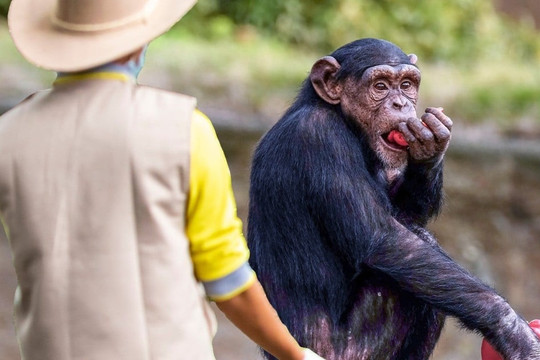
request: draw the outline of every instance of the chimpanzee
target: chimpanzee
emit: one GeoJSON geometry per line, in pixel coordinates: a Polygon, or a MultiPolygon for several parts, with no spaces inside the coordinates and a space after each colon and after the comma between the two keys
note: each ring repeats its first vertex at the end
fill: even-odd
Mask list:
{"type": "Polygon", "coordinates": [[[452,122],[440,108],[429,107],[419,120],[415,112],[421,76],[414,55],[407,55],[396,45],[380,39],[361,39],[348,44],[315,62],[294,103],[261,140],[254,154],[252,167],[248,224],[248,244],[251,250],[251,263],[280,317],[301,344],[313,349],[328,360],[377,359],[428,359],[438,339],[447,314],[458,318],[466,328],[480,332],[507,359],[540,359],[540,342],[528,325],[505,300],[451,259],[439,246],[436,239],[426,230],[427,222],[438,214],[442,206],[443,159],[451,137],[452,122]]]}

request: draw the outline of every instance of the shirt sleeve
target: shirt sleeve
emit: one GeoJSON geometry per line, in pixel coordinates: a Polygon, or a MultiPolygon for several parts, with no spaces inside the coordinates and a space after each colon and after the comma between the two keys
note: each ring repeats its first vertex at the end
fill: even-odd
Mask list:
{"type": "Polygon", "coordinates": [[[196,277],[203,283],[208,297],[213,300],[222,301],[233,297],[249,287],[255,281],[255,274],[248,264],[249,252],[242,230],[242,223],[237,214],[236,204],[233,193],[230,173],[226,159],[214,129],[209,119],[197,109],[193,116],[191,130],[191,145],[190,186],[187,210],[186,232],[190,242],[190,249],[196,277]]]}

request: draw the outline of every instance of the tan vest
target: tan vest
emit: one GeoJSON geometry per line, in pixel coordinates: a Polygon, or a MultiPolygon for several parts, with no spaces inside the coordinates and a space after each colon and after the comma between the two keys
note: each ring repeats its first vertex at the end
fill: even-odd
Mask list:
{"type": "Polygon", "coordinates": [[[0,209],[8,226],[18,284],[15,299],[15,320],[23,360],[214,360],[212,348],[212,317],[199,285],[194,278],[184,226],[189,180],[189,152],[190,121],[195,105],[193,98],[113,80],[88,80],[64,85],[36,94],[0,118],[0,209]]]}

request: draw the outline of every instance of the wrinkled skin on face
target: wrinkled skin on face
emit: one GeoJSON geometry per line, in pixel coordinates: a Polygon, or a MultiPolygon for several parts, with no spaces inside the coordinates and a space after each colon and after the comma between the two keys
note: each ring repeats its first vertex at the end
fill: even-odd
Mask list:
{"type": "Polygon", "coordinates": [[[420,120],[416,119],[416,106],[421,76],[419,70],[412,65],[401,64],[396,66],[384,65],[375,66],[367,69],[360,80],[349,78],[345,80],[341,100],[341,108],[346,117],[359,124],[366,134],[371,148],[375,150],[386,168],[402,168],[406,165],[408,157],[407,148],[388,141],[387,138],[390,131],[398,129],[400,123],[405,123],[409,120],[420,123],[420,120]]]}
{"type": "Polygon", "coordinates": [[[346,118],[360,126],[365,133],[370,146],[375,152],[382,163],[389,177],[393,177],[403,171],[409,161],[421,162],[437,164],[442,158],[449,144],[451,136],[452,120],[443,113],[442,108],[428,107],[420,119],[415,115],[421,76],[420,72],[416,66],[410,64],[378,65],[367,68],[359,79],[351,76],[339,81],[336,76],[341,66],[332,56],[326,56],[318,61],[312,68],[311,80],[318,95],[330,104],[339,104],[346,118]],[[401,146],[389,140],[388,135],[393,130],[399,130],[403,135],[409,146],[401,146]]]}

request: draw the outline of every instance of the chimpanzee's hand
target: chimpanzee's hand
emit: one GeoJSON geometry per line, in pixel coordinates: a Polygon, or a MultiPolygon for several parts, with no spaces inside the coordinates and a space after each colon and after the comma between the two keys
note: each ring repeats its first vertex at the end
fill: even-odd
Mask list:
{"type": "Polygon", "coordinates": [[[448,147],[451,137],[452,120],[444,114],[442,108],[437,108],[431,107],[426,109],[420,120],[416,118],[410,118],[405,122],[400,123],[398,126],[399,130],[403,135],[409,146],[409,153],[412,160],[419,162],[430,162],[437,163],[443,158],[444,154],[448,147]]]}

